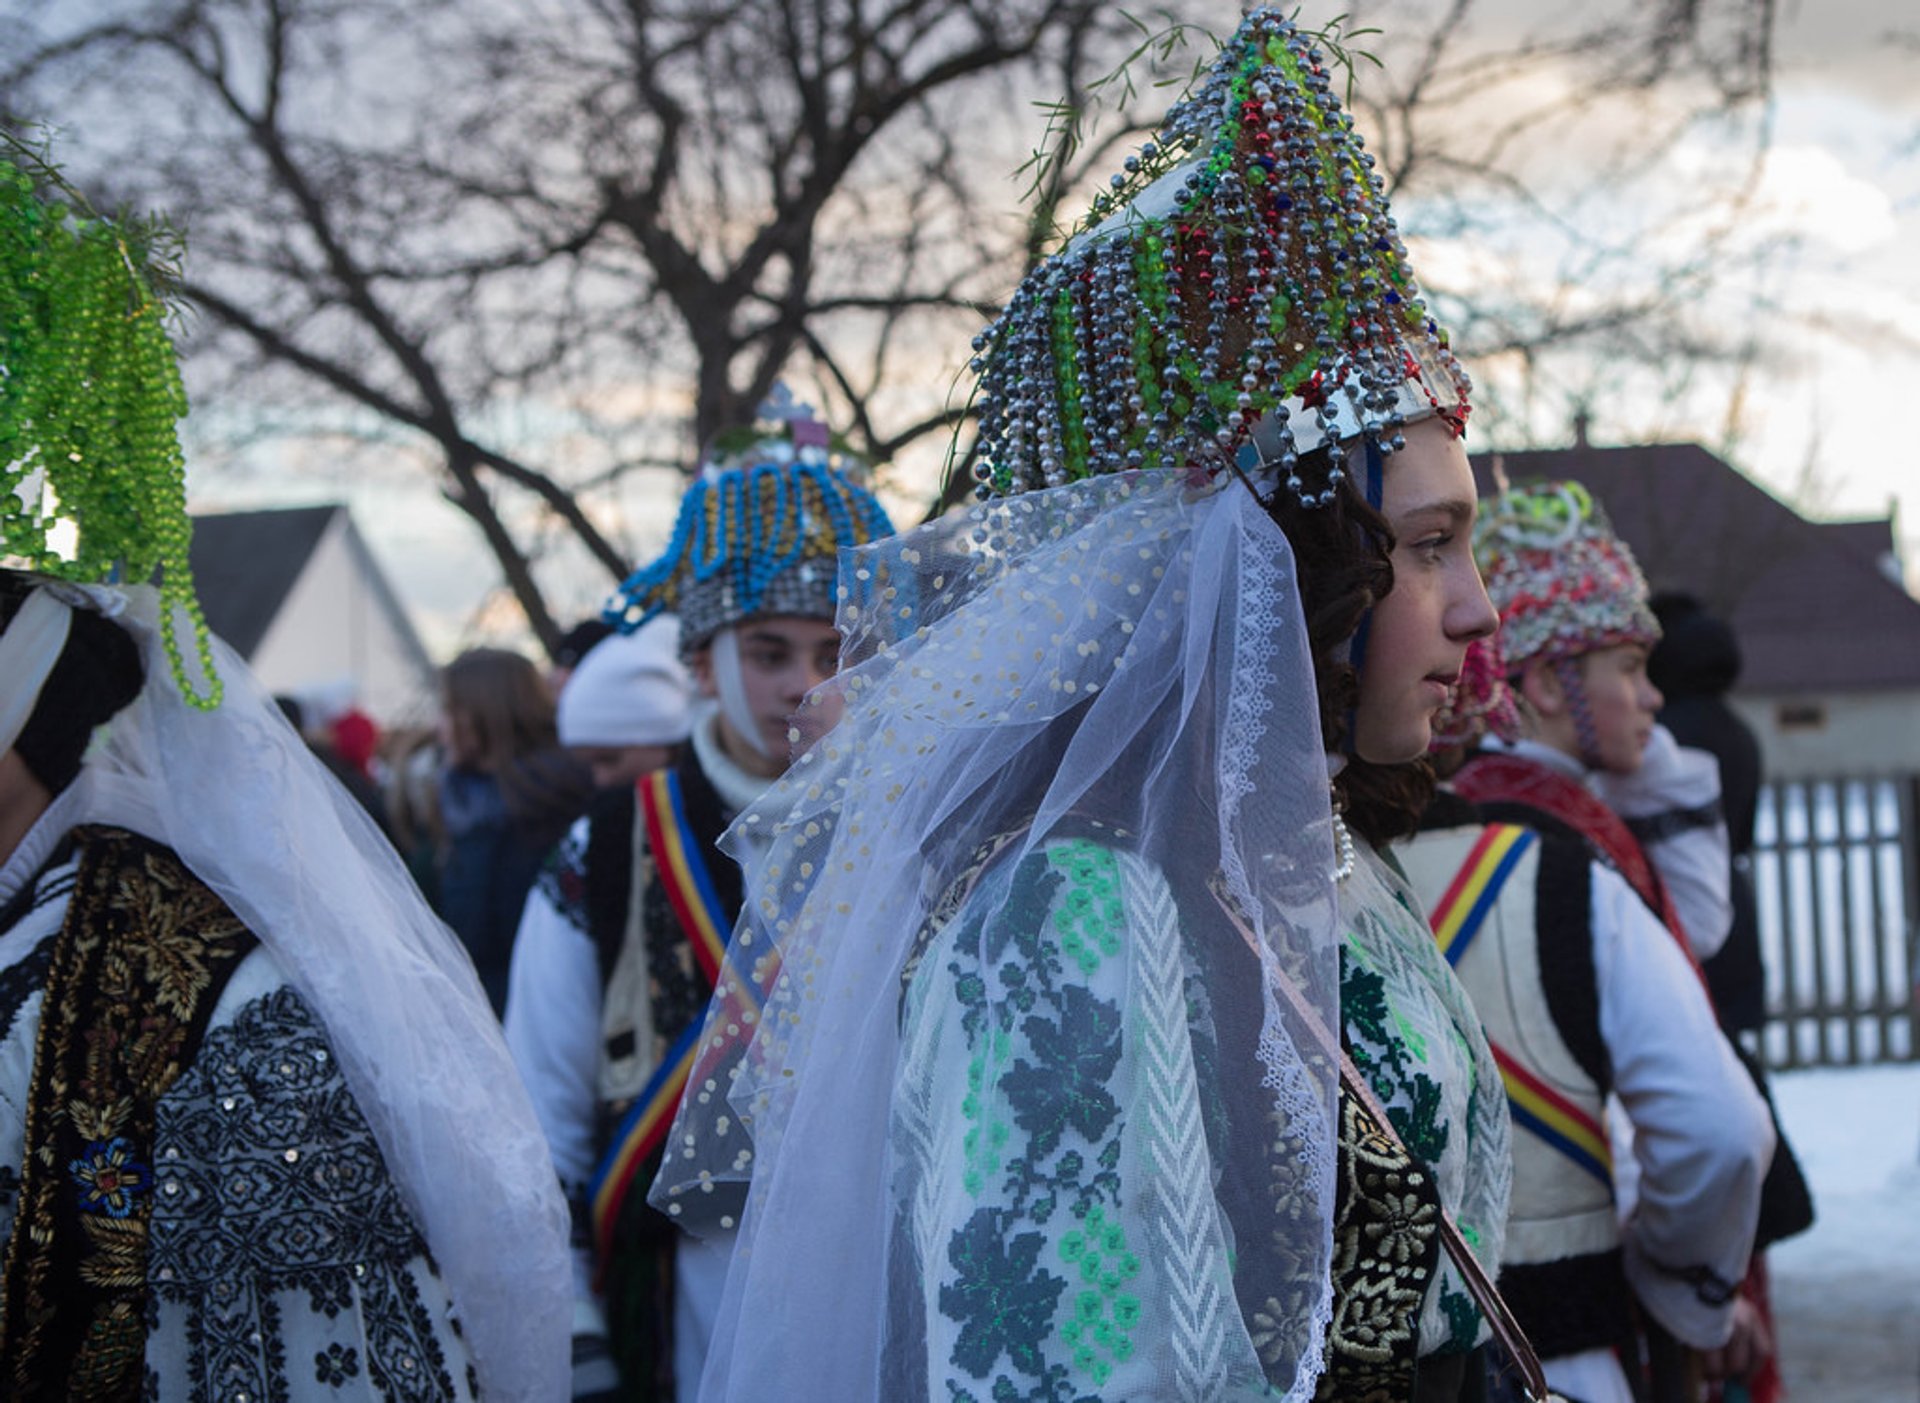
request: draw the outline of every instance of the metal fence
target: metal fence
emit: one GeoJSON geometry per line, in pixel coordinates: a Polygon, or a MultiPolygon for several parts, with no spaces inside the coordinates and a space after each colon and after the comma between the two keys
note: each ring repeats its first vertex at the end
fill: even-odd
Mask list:
{"type": "Polygon", "coordinates": [[[1916,941],[1920,939],[1920,775],[1774,782],[1762,790],[1753,865],[1767,980],[1768,1022],[1762,1035],[1762,1055],[1773,1068],[1920,1060],[1920,1037],[1916,1037],[1916,941]]]}

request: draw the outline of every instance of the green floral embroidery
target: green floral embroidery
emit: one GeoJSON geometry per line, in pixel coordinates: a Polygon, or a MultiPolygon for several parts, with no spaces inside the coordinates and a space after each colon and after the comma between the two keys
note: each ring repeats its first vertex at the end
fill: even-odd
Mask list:
{"type": "Polygon", "coordinates": [[[1469,1297],[1458,1291],[1449,1282],[1442,1286],[1439,1298],[1440,1308],[1447,1322],[1450,1334],[1445,1351],[1463,1353],[1474,1348],[1481,1326],[1481,1316],[1477,1307],[1469,1297]]]}
{"type": "Polygon", "coordinates": [[[1058,1247],[1060,1258],[1077,1276],[1082,1286],[1074,1297],[1074,1314],[1061,1325],[1060,1334],[1070,1348],[1075,1367],[1092,1378],[1097,1386],[1105,1386],[1115,1363],[1124,1363],[1133,1356],[1132,1327],[1140,1320],[1140,1298],[1121,1289],[1139,1273],[1141,1263],[1129,1249],[1123,1226],[1117,1221],[1110,1222],[1097,1204],[1084,1215],[1081,1227],[1064,1234],[1058,1247]]]}
{"type": "Polygon", "coordinates": [[[1111,1088],[1122,1051],[1122,1010],[1082,983],[1120,949],[1125,917],[1114,856],[1089,842],[1056,843],[1012,873],[1002,902],[986,901],[990,925],[977,918],[958,929],[948,970],[968,1045],[963,1184],[970,1195],[999,1194],[1000,1206],[979,1208],[948,1244],[955,1279],[941,1287],[938,1309],[961,1326],[950,1361],[956,1371],[985,1385],[978,1395],[953,1377],[945,1381],[950,1402],[1093,1403],[1075,1375],[1101,1387],[1130,1355],[1141,1302],[1124,1288],[1141,1269],[1112,1210],[1120,1201],[1121,1110],[1111,1088]],[[1045,1226],[1059,1212],[1073,1220],[1059,1242],[1059,1276],[1038,1263],[1048,1235],[1023,1229],[1045,1226]]]}
{"type": "Polygon", "coordinates": [[[1049,848],[1049,862],[1067,878],[1067,887],[1051,921],[1064,951],[1088,977],[1097,972],[1102,959],[1119,951],[1123,915],[1117,866],[1111,854],[1087,841],[1072,841],[1049,848]]]}
{"type": "Polygon", "coordinates": [[[1424,1039],[1411,1032],[1402,1016],[1390,1006],[1383,977],[1343,950],[1342,969],[1342,1014],[1352,1057],[1385,1104],[1392,1125],[1415,1157],[1430,1167],[1439,1165],[1449,1142],[1449,1128],[1444,1117],[1444,1097],[1439,1083],[1409,1064],[1407,1053],[1412,1050],[1421,1062],[1428,1060],[1424,1039]]]}
{"type": "Polygon", "coordinates": [[[1010,1055],[1010,1038],[1003,1032],[995,1031],[987,1040],[987,1047],[978,1051],[967,1066],[968,1092],[962,1103],[962,1114],[971,1123],[963,1138],[964,1163],[963,1184],[969,1194],[976,1197],[983,1191],[988,1178],[1001,1169],[1001,1155],[1010,1137],[1010,1128],[1006,1121],[985,1113],[984,1091],[998,1081],[998,1069],[1005,1065],[1010,1055]]]}
{"type": "Polygon", "coordinates": [[[1393,1018],[1395,1025],[1400,1034],[1402,1043],[1418,1062],[1425,1064],[1430,1062],[1426,1039],[1400,1012],[1394,1011],[1393,1018]]]}

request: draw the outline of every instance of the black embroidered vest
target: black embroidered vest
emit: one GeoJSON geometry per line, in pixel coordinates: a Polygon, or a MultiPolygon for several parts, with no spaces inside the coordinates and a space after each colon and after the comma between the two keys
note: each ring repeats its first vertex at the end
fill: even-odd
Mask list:
{"type": "Polygon", "coordinates": [[[159,1100],[192,1062],[226,982],[257,941],[244,925],[170,850],[137,835],[111,828],[78,829],[81,854],[75,888],[51,958],[26,1114],[25,1150],[18,1209],[4,1262],[4,1311],[0,1315],[0,1394],[11,1400],[60,1400],[64,1403],[138,1399],[143,1381],[155,1118],[159,1100]]]}

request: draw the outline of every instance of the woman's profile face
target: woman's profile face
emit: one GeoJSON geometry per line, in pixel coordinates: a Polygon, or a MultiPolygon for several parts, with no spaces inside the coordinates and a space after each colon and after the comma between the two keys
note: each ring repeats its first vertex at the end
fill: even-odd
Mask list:
{"type": "Polygon", "coordinates": [[[1360,675],[1352,745],[1361,759],[1381,765],[1418,759],[1429,745],[1432,719],[1459,677],[1469,642],[1492,633],[1499,620],[1481,582],[1470,547],[1477,500],[1466,452],[1445,421],[1435,416],[1406,429],[1407,447],[1385,461],[1381,510],[1395,536],[1393,588],[1374,609],[1360,675]]]}

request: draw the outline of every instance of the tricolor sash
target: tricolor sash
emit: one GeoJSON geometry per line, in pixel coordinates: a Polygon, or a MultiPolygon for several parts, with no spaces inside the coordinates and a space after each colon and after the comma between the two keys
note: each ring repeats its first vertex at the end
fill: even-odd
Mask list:
{"type": "MultiPolygon", "coordinates": [[[[719,983],[732,922],[722,905],[703,854],[703,843],[690,825],[677,774],[667,768],[642,777],[635,786],[638,806],[658,876],[710,990],[719,983]]],[[[677,1038],[620,1121],[588,1187],[597,1260],[606,1262],[614,1227],[635,1177],[663,1142],[677,1110],[696,1055],[704,1019],[696,1018],[677,1038]]],[[[735,978],[730,985],[753,991],[752,983],[735,978]]]]}
{"type": "MultiPolygon", "coordinates": [[[[1485,827],[1429,918],[1437,941],[1450,966],[1457,966],[1493,908],[1504,885],[1538,836],[1520,825],[1494,823],[1485,827]]],[[[1488,1039],[1504,1083],[1513,1120],[1605,1185],[1612,1186],[1610,1142],[1599,1120],[1532,1074],[1499,1044],[1488,1039]]]]}
{"type": "Polygon", "coordinates": [[[1456,967],[1491,910],[1505,882],[1538,835],[1519,825],[1489,824],[1483,832],[1429,919],[1440,948],[1450,966],[1456,967]]]}
{"type": "Polygon", "coordinates": [[[1491,1044],[1507,1093],[1513,1120],[1611,1189],[1612,1181],[1610,1142],[1604,1125],[1596,1118],[1528,1072],[1498,1044],[1491,1044]]]}

